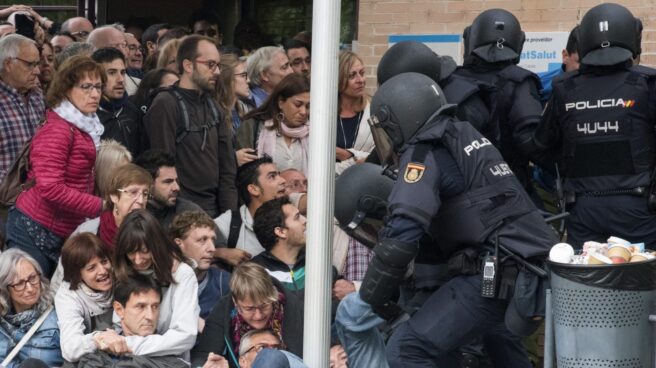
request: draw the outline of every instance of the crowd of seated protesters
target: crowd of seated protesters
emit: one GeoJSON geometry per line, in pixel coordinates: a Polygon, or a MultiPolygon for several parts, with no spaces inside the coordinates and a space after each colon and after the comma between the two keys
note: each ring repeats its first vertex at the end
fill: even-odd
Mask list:
{"type": "MultiPolygon", "coordinates": [[[[27,342],[10,361],[8,367],[203,367],[303,367],[303,304],[305,285],[305,221],[309,143],[310,45],[300,40],[288,40],[283,47],[265,42],[256,24],[244,21],[238,25],[234,45],[223,45],[223,31],[216,17],[202,9],[194,13],[186,26],[159,23],[146,27],[131,23],[96,26],[83,17],[73,17],[60,24],[47,19],[25,4],[0,9],[0,38],[0,106],[11,115],[0,115],[3,128],[10,120],[14,130],[0,129],[0,182],[28,142],[29,166],[24,188],[8,212],[0,212],[0,306],[0,356],[8,356],[23,339],[27,342]],[[34,22],[35,35],[16,34],[15,19],[21,13],[34,22]],[[172,122],[165,124],[155,118],[165,110],[172,122]],[[21,97],[29,108],[21,110],[12,102],[21,97]],[[208,155],[217,160],[193,166],[208,155]],[[165,136],[166,144],[151,138],[156,134],[165,136]]],[[[351,120],[365,121],[368,101],[359,72],[362,61],[353,53],[344,72],[349,82],[338,90],[345,135],[353,136],[351,120]]],[[[365,129],[356,128],[356,137],[336,144],[351,153],[338,155],[337,165],[353,165],[362,160],[373,148],[365,129]]],[[[350,278],[338,273],[351,257],[350,244],[340,237],[340,267],[334,269],[334,303],[355,290],[350,278]]],[[[333,335],[331,367],[346,367],[347,357],[333,335]]]]}

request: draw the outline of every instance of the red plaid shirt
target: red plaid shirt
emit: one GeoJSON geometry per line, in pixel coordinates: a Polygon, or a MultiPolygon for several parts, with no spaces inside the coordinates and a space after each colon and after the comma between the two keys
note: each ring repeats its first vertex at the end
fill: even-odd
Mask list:
{"type": "Polygon", "coordinates": [[[0,182],[3,180],[11,166],[16,159],[21,149],[27,141],[33,137],[39,124],[43,119],[45,115],[45,103],[42,91],[37,88],[31,90],[24,96],[18,93],[17,90],[0,80],[0,182]]]}

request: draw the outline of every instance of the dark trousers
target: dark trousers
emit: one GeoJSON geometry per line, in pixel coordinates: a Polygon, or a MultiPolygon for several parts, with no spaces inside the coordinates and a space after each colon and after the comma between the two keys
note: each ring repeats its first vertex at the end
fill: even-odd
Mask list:
{"type": "Polygon", "coordinates": [[[496,368],[528,368],[532,367],[520,338],[509,332],[505,326],[504,319],[507,301],[480,297],[480,275],[474,276],[461,276],[453,278],[430,296],[420,310],[416,312],[410,320],[399,326],[390,339],[387,348],[387,357],[390,367],[418,368],[437,367],[459,367],[461,355],[458,351],[461,346],[482,340],[485,350],[496,368]]]}
{"type": "Polygon", "coordinates": [[[7,233],[7,248],[17,248],[24,251],[37,261],[40,266],[45,277],[50,279],[55,270],[62,245],[64,240],[30,218],[14,207],[9,210],[6,229],[7,233]]]}
{"type": "Polygon", "coordinates": [[[567,219],[567,242],[580,250],[584,242],[589,241],[605,242],[611,236],[619,237],[634,243],[644,242],[647,249],[653,249],[656,245],[656,215],[649,213],[646,198],[628,195],[615,195],[611,196],[589,197],[576,197],[576,203],[569,209],[570,215],[567,219]]]}

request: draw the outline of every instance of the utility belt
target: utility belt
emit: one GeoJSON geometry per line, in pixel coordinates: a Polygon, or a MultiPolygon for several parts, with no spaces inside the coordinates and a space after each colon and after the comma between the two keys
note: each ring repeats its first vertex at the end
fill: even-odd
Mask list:
{"type": "Polygon", "coordinates": [[[638,187],[629,189],[621,189],[601,191],[596,191],[582,192],[578,193],[565,191],[564,194],[566,204],[575,204],[577,197],[599,197],[621,195],[627,195],[644,198],[648,198],[650,194],[650,188],[645,186],[638,187]]]}
{"type": "MultiPolygon", "coordinates": [[[[448,263],[449,274],[453,277],[465,275],[481,275],[484,271],[486,260],[492,254],[494,254],[494,249],[490,249],[478,247],[470,247],[456,253],[449,258],[448,263]]],[[[519,266],[508,256],[501,258],[498,254],[494,256],[497,260],[496,265],[494,283],[493,297],[497,299],[510,299],[513,295],[519,270],[519,266]]]]}

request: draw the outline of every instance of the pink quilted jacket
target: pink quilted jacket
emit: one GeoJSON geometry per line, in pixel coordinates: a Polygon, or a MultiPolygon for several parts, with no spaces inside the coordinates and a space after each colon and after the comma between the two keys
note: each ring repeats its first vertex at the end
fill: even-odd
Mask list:
{"type": "Polygon", "coordinates": [[[94,195],[94,166],[96,158],[96,149],[91,137],[50,110],[46,113],[46,123],[39,130],[33,139],[30,154],[30,170],[27,178],[36,178],[36,185],[19,196],[15,206],[31,218],[59,236],[66,238],[87,218],[98,217],[102,208],[102,199],[94,195]]]}

